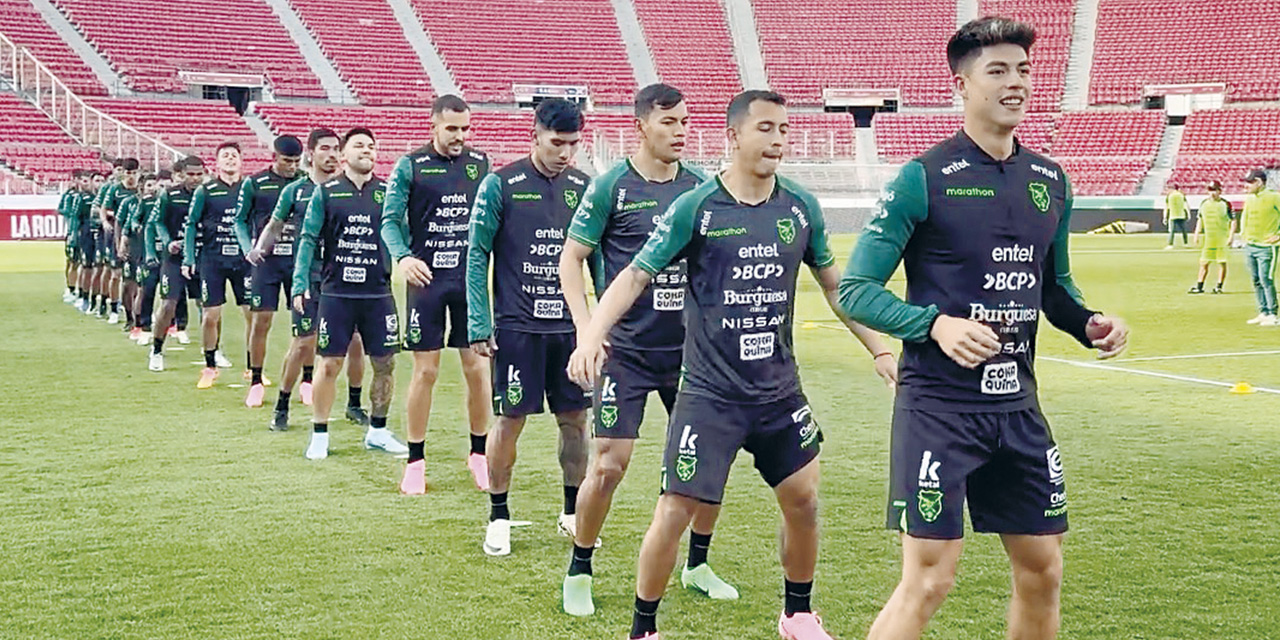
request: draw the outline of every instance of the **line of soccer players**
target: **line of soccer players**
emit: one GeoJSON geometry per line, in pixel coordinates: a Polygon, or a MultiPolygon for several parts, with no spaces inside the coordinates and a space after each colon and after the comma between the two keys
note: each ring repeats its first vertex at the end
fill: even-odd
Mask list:
{"type": "MultiPolygon", "coordinates": [[[[803,263],[833,310],[868,353],[870,367],[896,391],[887,525],[903,535],[903,580],[871,629],[871,638],[918,638],[950,588],[960,553],[965,501],[975,530],[1001,534],[1013,568],[1010,637],[1049,638],[1056,634],[1067,506],[1062,458],[1039,408],[1032,363],[1039,315],[1107,358],[1118,354],[1128,341],[1124,321],[1088,310],[1071,279],[1067,249],[1072,192],[1062,167],[1019,146],[1012,133],[1027,109],[1033,29],[1021,23],[991,17],[967,24],[949,41],[947,55],[965,110],[965,129],[907,165],[887,190],[841,278],[816,197],[776,172],[787,151],[788,121],[785,98],[767,90],[736,95],[726,110],[730,166],[710,178],[682,161],[689,108],[679,90],[662,84],[642,88],[634,102],[639,149],[594,180],[574,167],[584,116],[573,102],[547,99],[536,108],[530,156],[493,171],[487,155],[467,146],[471,110],[454,95],[433,103],[431,143],[399,159],[386,183],[374,174],[376,138],[369,129],[312,131],[306,142],[308,171],[297,176],[304,143],[287,135],[276,140],[272,167],[244,178],[235,144],[218,148],[216,175],[204,181],[199,159],[180,162],[173,185],[130,175],[137,163],[125,163],[100,203],[102,231],[134,239],[118,248],[143,273],[137,301],[154,271],[162,304],[152,323],[150,368],[162,371],[165,334],[192,282],[198,282],[205,363],[197,387],[212,388],[226,362],[218,348],[227,284],[246,315],[248,407],[264,402],[265,342],[283,289],[293,311],[293,332],[271,429],[287,430],[291,392],[301,372],[301,398],[313,408],[309,460],[329,455],[328,425],[339,372],[368,356],[373,373],[365,447],[408,457],[400,490],[409,496],[425,493],[425,434],[443,348],[459,351],[472,444],[467,466],[491,503],[482,550],[493,557],[511,553],[513,475],[519,438],[529,416],[551,410],[558,428],[565,505],[556,522],[574,542],[561,593],[566,614],[592,615],[593,555],[615,490],[627,470],[649,393],[656,390],[669,415],[658,505],[640,550],[630,638],[656,640],[658,608],[686,528],[691,542],[680,582],[720,601],[739,596],[706,562],[730,467],[744,448],[774,492],[782,515],[781,556],[785,592],[777,631],[790,640],[830,639],[811,605],[818,546],[819,453],[823,436],[800,384],[793,343],[796,284],[803,263]],[[405,446],[387,429],[396,353],[403,347],[414,353],[405,446]],[[406,279],[405,324],[391,290],[394,264],[406,279]],[[908,280],[905,301],[883,285],[904,261],[908,280]],[[878,331],[904,340],[901,366],[878,331]],[[600,301],[588,306],[586,265],[600,301]],[[486,436],[490,398],[495,419],[486,436]]],[[[77,269],[80,306],[112,304],[113,261],[108,257],[77,269]]],[[[79,211],[79,195],[70,195],[63,209],[79,211]]]]}

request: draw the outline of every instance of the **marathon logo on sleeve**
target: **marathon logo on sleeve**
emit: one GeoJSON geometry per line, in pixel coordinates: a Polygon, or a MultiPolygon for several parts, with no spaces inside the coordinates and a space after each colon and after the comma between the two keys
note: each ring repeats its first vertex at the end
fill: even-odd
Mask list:
{"type": "Polygon", "coordinates": [[[981,392],[987,395],[1007,395],[1021,392],[1020,380],[1018,376],[1018,367],[1015,361],[987,364],[982,371],[981,392]]]}

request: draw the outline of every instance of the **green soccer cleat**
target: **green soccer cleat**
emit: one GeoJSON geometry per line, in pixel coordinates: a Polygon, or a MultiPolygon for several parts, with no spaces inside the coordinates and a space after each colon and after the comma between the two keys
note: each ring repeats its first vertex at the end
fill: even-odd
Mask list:
{"type": "Polygon", "coordinates": [[[563,608],[566,614],[581,617],[590,616],[596,613],[592,597],[592,574],[581,574],[574,576],[565,576],[563,583],[563,608]]]}
{"type": "Polygon", "coordinates": [[[699,591],[716,600],[735,600],[739,598],[739,594],[736,588],[719,578],[712,570],[709,565],[704,563],[693,569],[684,566],[681,576],[681,582],[684,587],[699,591]]]}

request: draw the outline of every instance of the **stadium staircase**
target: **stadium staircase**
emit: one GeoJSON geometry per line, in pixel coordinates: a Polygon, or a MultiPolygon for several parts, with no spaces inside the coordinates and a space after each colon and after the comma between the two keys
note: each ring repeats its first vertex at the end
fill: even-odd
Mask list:
{"type": "Polygon", "coordinates": [[[663,80],[680,88],[689,99],[690,109],[723,113],[733,95],[741,91],[743,86],[723,5],[720,0],[634,0],[643,34],[647,39],[646,50],[651,50],[663,80]],[[670,20],[673,13],[682,17],[677,21],[670,20]]]}
{"type": "MultiPolygon", "coordinates": [[[[264,0],[279,19],[282,25],[297,46],[307,65],[319,80],[330,102],[343,103],[351,103],[356,102],[355,94],[326,54],[320,43],[288,0],[264,0]]],[[[344,19],[349,22],[352,16],[344,15],[344,19]]]]}
{"type": "Polygon", "coordinates": [[[1075,12],[1072,27],[1070,53],[1062,96],[1061,107],[1063,111],[1085,109],[1088,105],[1088,96],[1097,32],[1099,0],[1075,0],[1075,12]]]}
{"type": "MultiPolygon", "coordinates": [[[[610,0],[617,21],[624,46],[635,77],[637,87],[643,87],[662,80],[671,82],[670,78],[659,77],[658,69],[654,59],[659,50],[651,49],[646,40],[638,12],[637,3],[632,0],[610,0]]],[[[682,19],[680,27],[684,26],[682,19]]]]}
{"type": "Polygon", "coordinates": [[[84,37],[49,0],[4,0],[0,3],[5,15],[4,31],[8,32],[25,26],[34,41],[19,39],[21,44],[30,47],[69,88],[84,95],[103,95],[108,92],[114,95],[127,95],[131,93],[125,82],[84,37]]]}
{"type": "Polygon", "coordinates": [[[1185,129],[1183,125],[1167,125],[1162,136],[1159,148],[1155,156],[1155,160],[1150,171],[1143,180],[1139,189],[1139,195],[1159,195],[1163,193],[1165,187],[1172,175],[1178,149],[1185,129]]]}
{"type": "Polygon", "coordinates": [[[461,89],[445,64],[438,50],[423,27],[423,22],[414,9],[409,0],[387,0],[397,21],[431,81],[431,85],[439,95],[462,95],[461,89]]]}
{"type": "Polygon", "coordinates": [[[761,41],[760,32],[751,0],[723,0],[734,47],[734,51],[744,88],[749,89],[767,89],[771,87],[765,65],[761,41]]]}

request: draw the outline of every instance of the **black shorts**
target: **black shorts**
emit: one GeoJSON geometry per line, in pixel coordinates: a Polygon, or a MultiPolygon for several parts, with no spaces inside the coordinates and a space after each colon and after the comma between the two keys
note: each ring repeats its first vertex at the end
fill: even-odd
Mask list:
{"type": "Polygon", "coordinates": [[[292,305],[292,299],[290,305],[292,321],[292,337],[305,337],[315,335],[318,315],[319,302],[318,287],[313,285],[310,296],[304,296],[304,313],[299,313],[292,305]]]}
{"type": "Polygon", "coordinates": [[[543,397],[551,412],[557,414],[588,409],[591,404],[591,394],[570,380],[566,370],[570,356],[576,344],[576,336],[572,333],[541,334],[499,329],[494,336],[498,349],[492,360],[493,372],[494,414],[508,417],[520,417],[544,412],[543,397]]]}
{"type": "MultiPolygon", "coordinates": [[[[77,251],[73,244],[73,235],[79,236],[75,234],[68,233],[64,239],[64,253],[67,261],[71,262],[76,261],[77,251]]],[[[78,242],[78,236],[76,239],[78,242]]]]}
{"type": "Polygon", "coordinates": [[[205,261],[200,267],[199,279],[201,288],[200,299],[205,307],[217,307],[227,303],[226,284],[230,282],[237,306],[244,306],[249,304],[248,292],[252,284],[249,263],[240,260],[236,262],[205,261]]]}
{"type": "Polygon", "coordinates": [[[101,232],[100,228],[92,227],[86,224],[81,230],[81,235],[78,248],[80,261],[83,267],[92,267],[97,265],[98,256],[97,255],[101,232]]]}
{"type": "Polygon", "coordinates": [[[261,264],[252,268],[250,308],[254,311],[277,311],[282,294],[288,306],[292,282],[293,260],[289,257],[282,257],[270,256],[261,264]]]}
{"type": "Polygon", "coordinates": [[[374,298],[350,298],[322,295],[318,299],[317,354],[323,357],[345,357],[354,335],[358,330],[366,352],[370,357],[381,357],[399,352],[400,342],[398,316],[394,298],[390,295],[374,298]]]}
{"type": "Polygon", "coordinates": [[[133,281],[140,285],[146,285],[150,281],[158,281],[158,277],[159,269],[149,267],[144,258],[132,267],[132,277],[133,281]]]}
{"type": "Polygon", "coordinates": [[[754,405],[720,400],[686,392],[679,393],[668,427],[662,474],[662,491],[693,498],[713,505],[721,502],[730,470],[739,450],[744,449],[753,455],[755,468],[770,487],[775,487],[818,457],[823,437],[820,429],[812,417],[808,402],[802,392],[772,403],[754,405]]]}
{"type": "Polygon", "coordinates": [[[1060,455],[1047,422],[1038,409],[999,413],[944,413],[895,408],[892,429],[890,487],[887,527],[924,539],[958,539],[963,537],[963,505],[966,501],[974,531],[988,533],[1039,535],[1058,534],[1068,530],[1065,481],[1060,455]]]}
{"type": "Polygon", "coordinates": [[[182,301],[187,298],[188,282],[181,272],[182,260],[173,255],[163,260],[159,268],[160,280],[158,286],[158,295],[162,300],[182,301]]]}
{"type": "Polygon", "coordinates": [[[107,230],[103,229],[98,235],[97,252],[97,262],[109,268],[116,269],[121,266],[116,249],[116,236],[114,230],[107,230]]]}
{"type": "Polygon", "coordinates": [[[407,323],[405,346],[409,351],[435,351],[446,347],[461,349],[468,348],[466,293],[464,281],[434,281],[426,287],[419,287],[411,284],[406,285],[407,299],[406,309],[407,323]],[[448,339],[446,344],[446,327],[448,331],[448,339]]]}
{"type": "Polygon", "coordinates": [[[657,391],[669,415],[673,410],[679,386],[682,358],[682,350],[656,351],[645,351],[614,348],[604,366],[601,377],[593,395],[594,418],[593,429],[596,437],[624,439],[636,439],[644,416],[645,403],[650,392],[657,391]]]}

